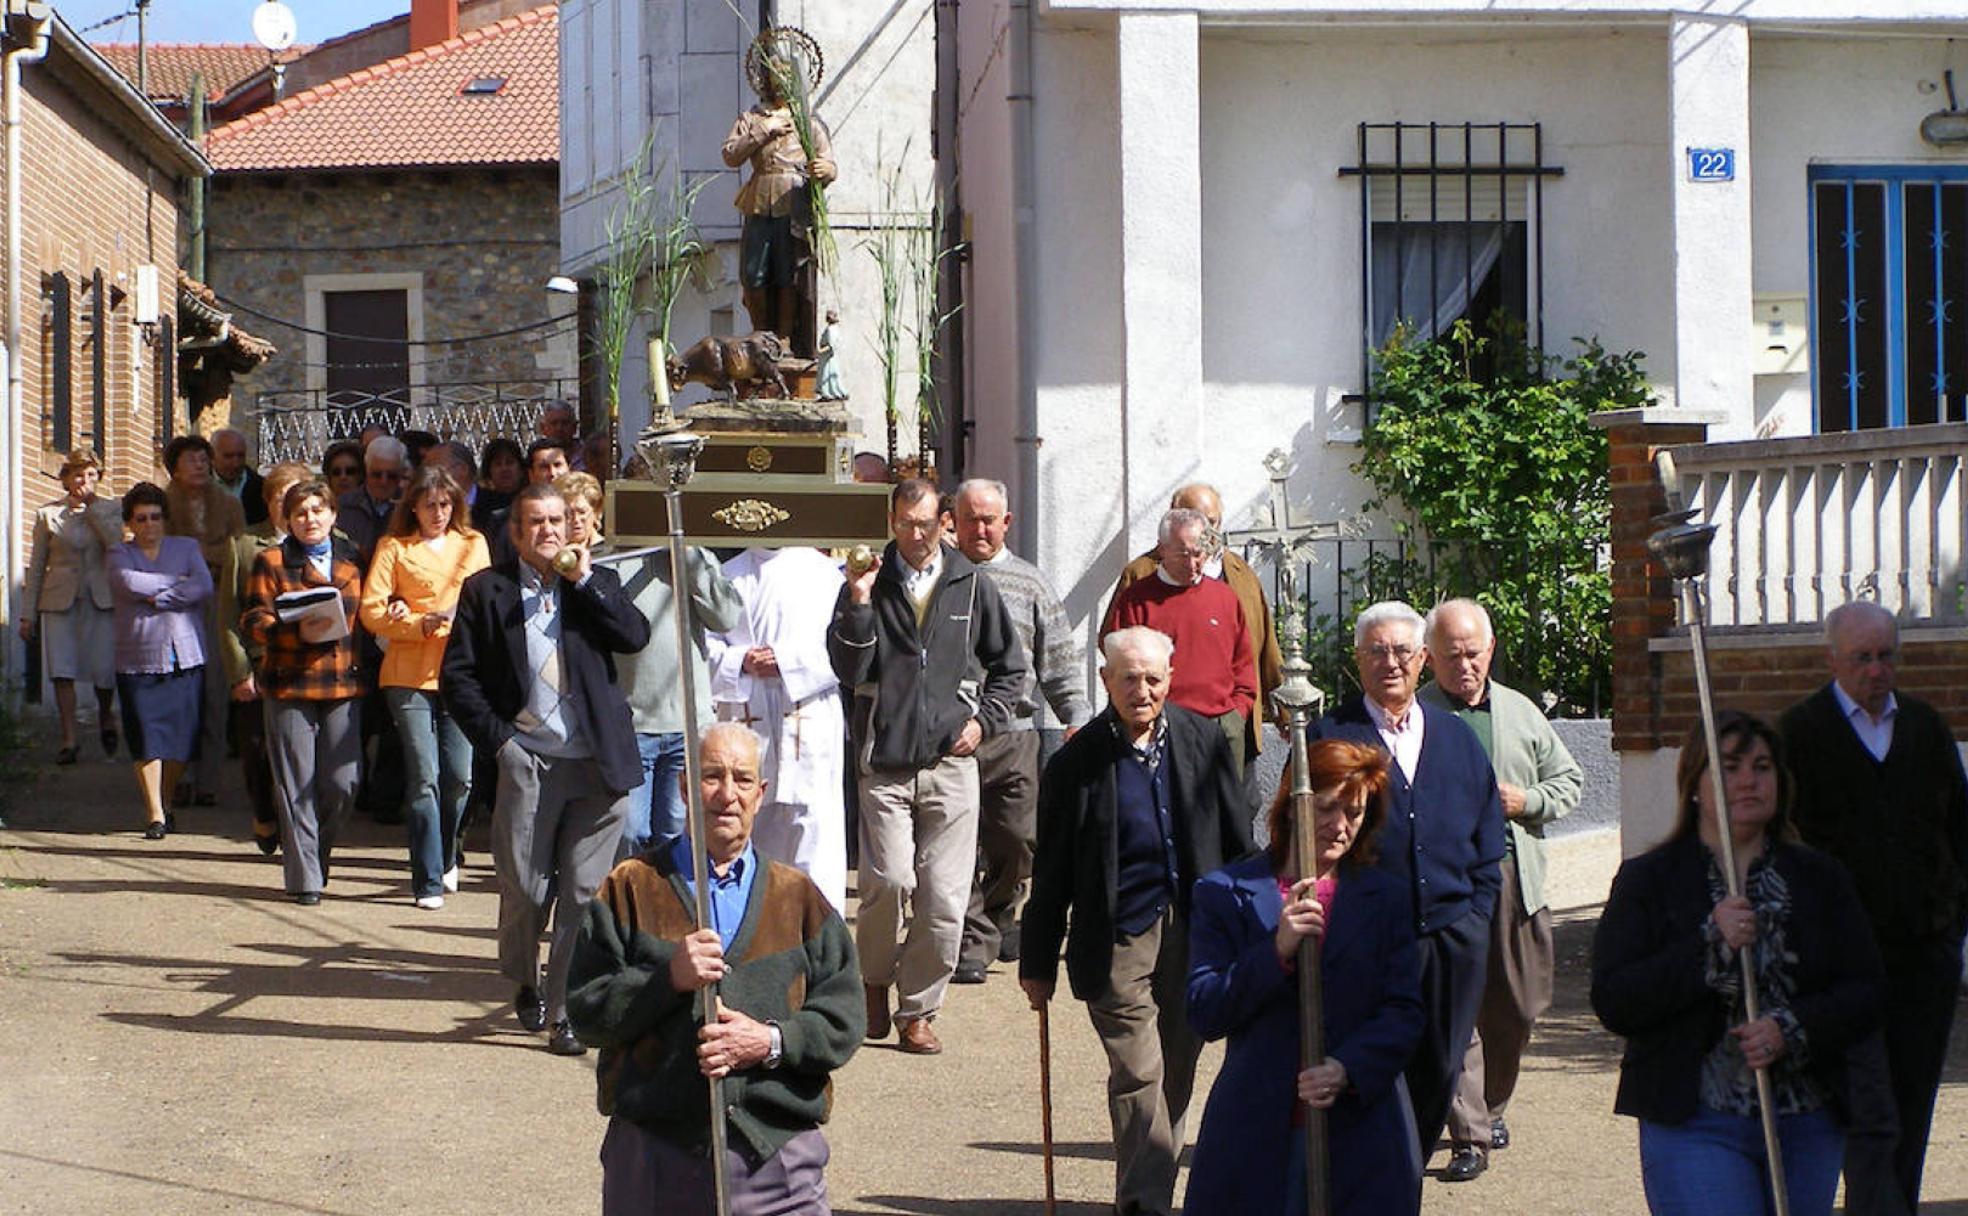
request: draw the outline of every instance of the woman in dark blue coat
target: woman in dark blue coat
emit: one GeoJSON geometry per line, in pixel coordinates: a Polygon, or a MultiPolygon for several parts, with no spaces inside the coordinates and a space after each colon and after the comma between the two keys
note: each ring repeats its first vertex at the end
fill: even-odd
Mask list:
{"type": "Polygon", "coordinates": [[[1343,740],[1312,743],[1307,755],[1317,814],[1318,874],[1293,874],[1292,810],[1283,789],[1270,807],[1268,849],[1206,876],[1195,886],[1187,1014],[1204,1039],[1229,1038],[1225,1058],[1210,1095],[1194,1155],[1184,1211],[1190,1216],[1284,1216],[1305,1210],[1302,1102],[1326,1110],[1334,1214],[1394,1216],[1419,1210],[1421,1162],[1416,1129],[1402,1072],[1423,1029],[1418,955],[1404,886],[1370,865],[1386,804],[1388,758],[1377,748],[1343,740]],[[1321,936],[1326,1061],[1301,1073],[1296,950],[1306,935],[1321,936]]]}

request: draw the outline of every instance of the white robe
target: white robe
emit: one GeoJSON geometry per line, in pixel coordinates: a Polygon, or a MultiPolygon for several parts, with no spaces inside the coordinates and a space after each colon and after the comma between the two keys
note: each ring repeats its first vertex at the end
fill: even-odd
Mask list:
{"type": "Polygon", "coordinates": [[[801,869],[844,916],[847,868],[843,780],[845,722],[837,682],[826,652],[826,634],[844,578],[835,561],[813,548],[751,549],[725,561],[722,571],[743,598],[747,610],[739,624],[724,633],[707,635],[713,701],[718,719],[747,721],[764,739],[763,775],[769,784],[753,830],[753,843],[763,856],[801,869]],[[754,646],[772,647],[781,672],[777,678],[750,675],[741,670],[745,655],[754,646]]]}

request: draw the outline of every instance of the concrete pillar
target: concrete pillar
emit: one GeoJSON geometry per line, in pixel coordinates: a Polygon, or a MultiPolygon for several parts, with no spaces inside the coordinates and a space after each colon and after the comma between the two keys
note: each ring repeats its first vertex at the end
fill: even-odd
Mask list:
{"type": "Polygon", "coordinates": [[[1201,346],[1202,273],[1197,16],[1194,12],[1122,14],[1117,21],[1123,345],[1122,437],[1129,552],[1138,552],[1152,543],[1155,526],[1174,488],[1198,474],[1203,438],[1201,346]]]}
{"type": "Polygon", "coordinates": [[[1668,43],[1673,202],[1673,261],[1675,320],[1675,405],[1725,413],[1731,421],[1719,429],[1718,439],[1746,437],[1754,425],[1752,243],[1752,218],[1749,152],[1749,44],[1747,23],[1740,20],[1677,13],[1671,21],[1668,43]],[[1734,150],[1734,181],[1692,181],[1689,158],[1689,148],[1734,150]]]}

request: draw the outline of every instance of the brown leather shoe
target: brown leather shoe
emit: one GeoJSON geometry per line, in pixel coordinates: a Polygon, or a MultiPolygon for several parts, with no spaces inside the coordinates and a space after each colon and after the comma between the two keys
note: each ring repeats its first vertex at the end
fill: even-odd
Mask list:
{"type": "Polygon", "coordinates": [[[867,1026],[866,1035],[872,1039],[885,1039],[891,1031],[891,1018],[888,1003],[888,988],[882,985],[864,984],[867,1026]]]}
{"type": "Polygon", "coordinates": [[[929,1018],[917,1018],[899,1023],[898,1044],[901,1051],[910,1054],[933,1055],[943,1052],[943,1046],[934,1032],[929,1018]]]}

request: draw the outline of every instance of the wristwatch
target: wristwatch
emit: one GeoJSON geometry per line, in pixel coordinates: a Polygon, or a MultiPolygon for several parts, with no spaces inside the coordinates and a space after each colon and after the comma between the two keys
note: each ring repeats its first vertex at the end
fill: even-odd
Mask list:
{"type": "Polygon", "coordinates": [[[780,1026],[774,1021],[766,1022],[769,1038],[769,1045],[767,1054],[762,1064],[764,1069],[774,1069],[780,1064],[783,1052],[783,1038],[780,1026]]]}

